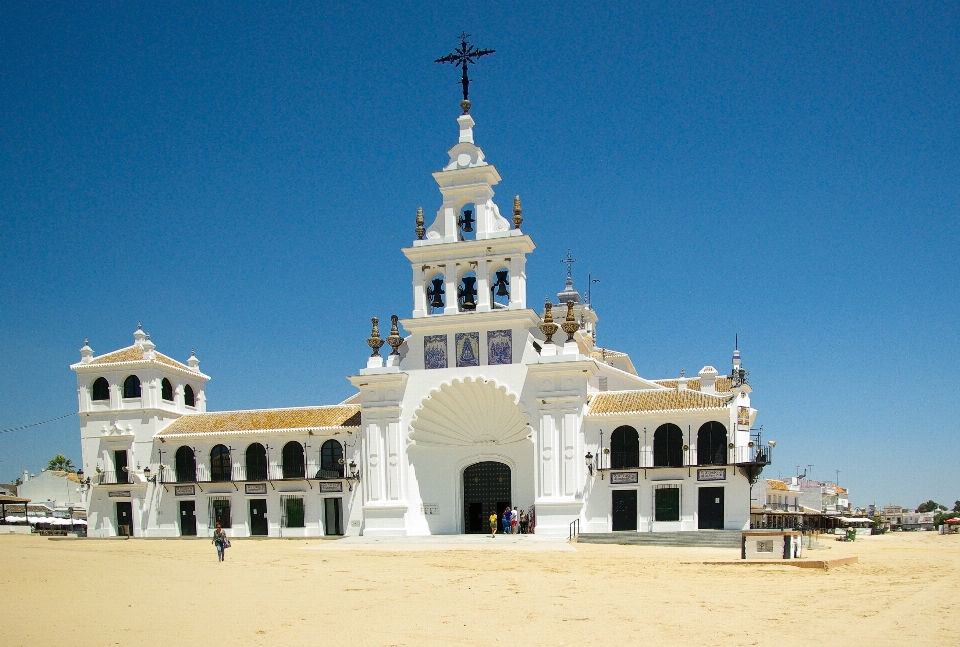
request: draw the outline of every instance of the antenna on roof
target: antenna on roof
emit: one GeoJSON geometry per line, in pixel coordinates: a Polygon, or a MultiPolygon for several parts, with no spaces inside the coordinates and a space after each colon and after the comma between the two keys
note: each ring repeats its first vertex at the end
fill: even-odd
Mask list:
{"type": "Polygon", "coordinates": [[[738,350],[738,333],[735,333],[735,350],[738,350]]]}

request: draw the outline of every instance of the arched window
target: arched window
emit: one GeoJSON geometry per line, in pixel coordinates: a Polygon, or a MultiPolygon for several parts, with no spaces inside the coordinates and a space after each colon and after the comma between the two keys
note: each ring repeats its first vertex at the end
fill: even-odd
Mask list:
{"type": "Polygon", "coordinates": [[[109,393],[109,382],[103,377],[99,377],[94,382],[92,386],[92,401],[109,401],[110,394],[109,393]]]}
{"type": "Polygon", "coordinates": [[[194,391],[189,384],[184,387],[184,403],[186,406],[195,407],[195,396],[194,391]]]}
{"type": "Polygon", "coordinates": [[[231,459],[229,450],[224,444],[217,444],[211,451],[210,457],[211,461],[211,480],[215,482],[220,481],[231,481],[231,459]]]}
{"type": "Polygon", "coordinates": [[[430,314],[442,313],[445,306],[445,278],[443,274],[438,274],[433,276],[428,280],[426,288],[427,304],[427,312],[430,314]]]}
{"type": "Polygon", "coordinates": [[[190,446],[181,446],[177,451],[175,455],[175,460],[176,478],[177,482],[196,482],[196,463],[194,451],[190,446]]]}
{"type": "Polygon", "coordinates": [[[141,397],[141,383],[139,378],[135,375],[130,375],[125,380],[123,384],[123,398],[137,398],[141,397]]]}
{"type": "Polygon", "coordinates": [[[321,447],[321,466],[316,478],[343,478],[344,472],[343,447],[339,442],[331,439],[323,443],[321,447]]]}
{"type": "Polygon", "coordinates": [[[639,467],[639,436],[637,431],[633,427],[627,426],[622,426],[615,429],[611,436],[611,469],[618,469],[639,467]]]}
{"type": "Polygon", "coordinates": [[[267,464],[266,451],[263,445],[259,443],[252,443],[246,450],[245,459],[246,457],[246,478],[248,481],[267,480],[267,464]]]}
{"type": "Polygon", "coordinates": [[[654,467],[683,467],[683,435],[681,430],[677,425],[667,423],[659,427],[654,434],[654,467]]]}
{"type": "Polygon", "coordinates": [[[163,378],[161,384],[161,396],[164,401],[172,402],[174,398],[173,397],[173,388],[171,382],[167,378],[163,378]]]}
{"type": "Polygon", "coordinates": [[[727,454],[727,431],[724,425],[719,422],[712,421],[705,424],[699,429],[697,439],[697,460],[699,465],[725,465],[727,454]]]}
{"type": "Polygon", "coordinates": [[[282,452],[282,470],[284,479],[305,478],[305,466],[303,446],[298,442],[292,441],[284,445],[282,452]]]}
{"type": "Polygon", "coordinates": [[[498,268],[491,274],[489,283],[491,292],[491,308],[508,307],[510,299],[510,291],[509,268],[498,268]]]}
{"type": "Polygon", "coordinates": [[[461,278],[458,289],[458,306],[460,311],[475,311],[477,306],[477,281],[476,272],[471,270],[465,273],[461,278]]]}

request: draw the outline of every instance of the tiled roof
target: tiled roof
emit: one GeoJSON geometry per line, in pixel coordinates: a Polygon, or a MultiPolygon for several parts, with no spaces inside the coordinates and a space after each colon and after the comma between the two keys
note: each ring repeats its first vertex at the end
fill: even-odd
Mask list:
{"type": "MultiPolygon", "coordinates": [[[[715,388],[718,393],[725,393],[730,391],[732,387],[732,379],[728,376],[717,376],[715,384],[715,388]]],[[[655,383],[668,388],[677,389],[679,379],[663,379],[661,380],[654,380],[655,383]]],[[[687,388],[696,391],[701,391],[701,382],[700,378],[687,378],[687,388]]]]}
{"type": "MultiPolygon", "coordinates": [[[[87,365],[115,363],[121,362],[140,361],[144,360],[142,347],[136,344],[129,347],[108,353],[92,359],[87,365]]],[[[155,361],[185,370],[192,370],[190,367],[161,353],[154,351],[155,361]]]]}
{"type": "Polygon", "coordinates": [[[769,488],[773,490],[789,491],[789,489],[785,483],[780,480],[770,479],[766,479],[766,482],[769,488]]]}
{"type": "Polygon", "coordinates": [[[589,415],[607,415],[623,413],[696,409],[711,409],[724,408],[729,398],[710,395],[688,390],[640,390],[638,391],[608,392],[596,393],[590,404],[589,415]]]}
{"type": "Polygon", "coordinates": [[[160,437],[182,435],[223,434],[245,432],[303,430],[349,427],[360,427],[360,405],[334,405],[332,406],[219,412],[185,415],[175,421],[156,435],[160,437]]]}

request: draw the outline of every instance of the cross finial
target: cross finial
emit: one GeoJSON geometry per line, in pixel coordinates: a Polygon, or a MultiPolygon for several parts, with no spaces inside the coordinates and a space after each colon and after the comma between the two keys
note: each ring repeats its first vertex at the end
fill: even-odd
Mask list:
{"type": "Polygon", "coordinates": [[[570,250],[568,247],[566,258],[562,259],[561,262],[567,264],[567,277],[568,279],[572,278],[572,263],[578,262],[578,259],[573,258],[570,250]]]}
{"type": "Polygon", "coordinates": [[[494,53],[496,50],[488,49],[478,49],[466,41],[471,36],[463,31],[460,36],[460,46],[451,53],[435,60],[438,63],[451,63],[457,66],[461,67],[462,73],[461,81],[463,96],[463,100],[460,105],[463,110],[463,114],[468,114],[471,105],[468,97],[470,80],[467,72],[468,64],[475,64],[477,58],[494,53]]]}

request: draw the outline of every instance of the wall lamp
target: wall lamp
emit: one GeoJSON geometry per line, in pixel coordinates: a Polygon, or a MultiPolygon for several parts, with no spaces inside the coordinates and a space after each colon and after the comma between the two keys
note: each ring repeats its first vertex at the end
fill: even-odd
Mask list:
{"type": "Polygon", "coordinates": [[[350,474],[347,478],[348,484],[348,488],[351,492],[354,484],[349,481],[355,481],[359,484],[361,477],[361,471],[354,460],[351,460],[349,464],[350,474]]]}
{"type": "Polygon", "coordinates": [[[144,467],[143,472],[144,477],[147,482],[156,483],[158,475],[155,474],[151,476],[151,470],[149,466],[144,467]]]}
{"type": "Polygon", "coordinates": [[[593,475],[594,471],[594,457],[592,453],[588,452],[585,456],[586,465],[588,469],[591,476],[593,475]]]}

